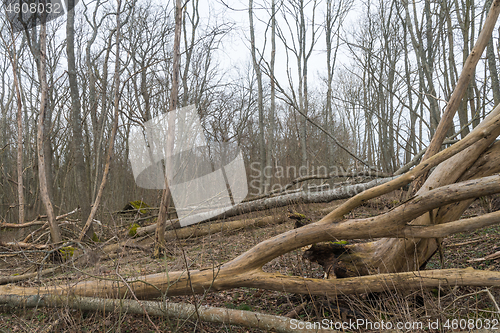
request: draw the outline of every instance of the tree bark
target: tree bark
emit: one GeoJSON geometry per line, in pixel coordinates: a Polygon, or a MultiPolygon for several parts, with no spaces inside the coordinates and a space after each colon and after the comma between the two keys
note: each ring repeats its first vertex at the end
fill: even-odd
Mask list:
{"type": "MultiPolygon", "coordinates": [[[[165,174],[165,188],[162,193],[162,195],[155,233],[155,238],[153,254],[153,258],[158,258],[164,255],[166,248],[165,231],[166,221],[168,214],[168,207],[172,199],[170,189],[168,183],[169,174],[173,175],[171,159],[172,159],[170,155],[173,150],[174,144],[173,140],[175,127],[175,119],[170,113],[168,123],[167,156],[165,160],[166,171],[165,174]]],[[[180,42],[182,22],[182,6],[180,0],[176,0],[175,5],[175,21],[174,44],[174,52],[172,70],[172,87],[170,99],[170,112],[174,112],[177,106],[178,96],[180,61],[180,42]]]]}
{"type": "Polygon", "coordinates": [[[53,206],[51,200],[49,188],[53,184],[48,184],[47,179],[46,156],[45,141],[48,138],[44,138],[47,107],[48,90],[48,86],[46,74],[46,60],[47,52],[46,41],[47,37],[46,28],[46,14],[42,14],[42,23],[40,26],[40,53],[39,76],[41,89],[40,106],[40,111],[38,120],[37,139],[38,162],[39,166],[38,168],[40,187],[40,194],[46,210],[48,217],[52,240],[53,243],[58,243],[62,241],[61,233],[58,225],[56,221],[53,206]]]}
{"type": "Polygon", "coordinates": [[[257,91],[258,93],[257,98],[258,112],[259,134],[258,139],[260,163],[260,187],[261,195],[267,191],[267,186],[268,180],[265,176],[266,156],[266,149],[264,133],[264,111],[263,96],[262,75],[262,71],[260,65],[260,60],[257,59],[257,54],[255,43],[255,36],[253,18],[253,0],[249,0],[249,7],[248,11],[250,28],[250,34],[251,52],[253,69],[255,73],[257,82],[257,91]]]}
{"type": "MultiPolygon", "coordinates": [[[[19,206],[18,223],[23,223],[25,219],[25,200],[24,193],[23,170],[23,119],[22,114],[23,110],[20,83],[18,72],[18,56],[16,48],[16,38],[14,35],[13,27],[10,25],[10,32],[12,49],[8,50],[9,54],[9,58],[12,66],[13,80],[16,97],[17,107],[17,158],[17,179],[18,201],[19,206]]],[[[7,44],[2,37],[2,39],[7,46],[7,44]]]]}
{"type": "MultiPolygon", "coordinates": [[[[84,156],[83,137],[81,109],[80,96],[78,84],[75,56],[74,35],[74,25],[75,11],[74,0],[68,0],[68,5],[71,10],[67,13],[66,36],[66,44],[68,67],[68,78],[70,90],[71,104],[71,123],[73,134],[73,154],[75,161],[75,175],[76,187],[79,194],[79,205],[81,209],[81,213],[82,221],[87,221],[90,214],[91,206],[90,190],[84,156]]],[[[91,223],[85,236],[87,241],[92,239],[93,233],[93,228],[91,223]]]]}

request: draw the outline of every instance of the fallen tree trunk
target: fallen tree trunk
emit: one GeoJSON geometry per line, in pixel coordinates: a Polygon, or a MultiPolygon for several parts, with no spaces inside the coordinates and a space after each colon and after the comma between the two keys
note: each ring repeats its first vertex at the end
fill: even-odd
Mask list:
{"type": "MultiPolygon", "coordinates": [[[[263,199],[241,203],[226,211],[221,210],[219,215],[212,217],[212,213],[201,213],[188,217],[197,220],[208,221],[227,218],[247,213],[281,207],[298,203],[314,203],[329,202],[334,200],[350,198],[359,193],[374,187],[389,182],[397,177],[389,177],[387,178],[376,179],[369,182],[360,184],[348,185],[342,187],[320,192],[300,192],[263,199]]],[[[156,224],[144,227],[137,228],[137,235],[142,236],[153,232],[156,228],[156,224]]],[[[181,228],[178,221],[174,219],[169,226],[173,229],[181,228]]]]}
{"type": "MultiPolygon", "coordinates": [[[[366,267],[370,267],[370,271],[389,272],[410,271],[420,269],[438,249],[444,235],[434,238],[405,240],[392,238],[386,238],[370,243],[352,245],[350,251],[358,253],[355,261],[351,263],[344,261],[345,269],[354,272],[366,272],[366,267]]],[[[496,143],[490,147],[490,145],[500,133],[500,125],[492,133],[441,164],[434,170],[417,194],[421,195],[432,189],[462,180],[487,176],[495,173],[500,172],[500,143],[496,143]]],[[[432,210],[411,222],[414,225],[424,225],[439,224],[459,219],[465,210],[475,198],[443,206],[436,210],[432,210]]],[[[497,124],[500,120],[500,109],[498,106],[492,114],[468,135],[474,135],[482,130],[488,123],[497,124]]]]}
{"type": "Polygon", "coordinates": [[[285,186],[280,189],[272,191],[266,194],[260,196],[254,197],[244,201],[247,202],[267,198],[271,196],[278,195],[289,190],[293,186],[305,181],[314,180],[326,180],[331,179],[337,177],[357,177],[382,178],[389,178],[395,175],[381,172],[369,171],[347,172],[341,166],[341,171],[337,170],[327,175],[311,175],[300,177],[295,179],[285,186]]]}
{"type": "MultiPolygon", "coordinates": [[[[418,152],[413,158],[410,162],[401,167],[395,172],[394,173],[395,176],[403,174],[409,171],[411,168],[419,163],[422,157],[425,153],[427,149],[428,148],[424,148],[418,152]]],[[[455,139],[456,140],[446,140],[441,144],[443,145],[452,144],[460,141],[455,139]]]]}
{"type": "MultiPolygon", "coordinates": [[[[359,184],[347,185],[342,187],[320,192],[301,192],[249,202],[242,203],[238,205],[233,206],[230,210],[226,211],[210,219],[222,218],[226,218],[242,214],[274,208],[281,207],[297,203],[315,203],[328,202],[339,199],[349,198],[368,189],[389,182],[397,177],[389,177],[387,178],[376,179],[366,183],[359,184]]],[[[207,215],[202,213],[194,216],[193,218],[205,220],[204,216],[207,215]]]]}
{"type": "MultiPolygon", "coordinates": [[[[165,233],[165,239],[167,240],[184,239],[194,237],[194,238],[226,231],[231,231],[249,228],[262,227],[274,224],[279,224],[288,220],[283,216],[267,216],[251,219],[246,219],[215,223],[198,224],[193,226],[172,230],[167,230],[165,233]]],[[[148,227],[142,228],[144,232],[149,229],[150,233],[154,231],[154,228],[148,227]]],[[[137,233],[138,237],[144,234],[137,233]]]]}
{"type": "Polygon", "coordinates": [[[60,265],[59,267],[55,267],[48,269],[43,270],[36,272],[23,274],[21,275],[16,275],[6,276],[0,277],[0,285],[17,282],[27,280],[35,277],[42,276],[54,273],[61,269],[60,265]]]}
{"type": "MultiPolygon", "coordinates": [[[[0,295],[0,304],[15,307],[55,307],[77,309],[85,311],[106,312],[117,312],[125,314],[145,314],[162,317],[170,317],[180,319],[198,319],[202,321],[253,328],[286,333],[295,332],[312,332],[308,329],[293,329],[293,327],[306,327],[306,323],[286,317],[270,315],[248,311],[206,306],[202,305],[197,307],[190,304],[167,302],[139,301],[127,299],[106,299],[74,296],[64,297],[45,294],[31,296],[12,294],[8,295],[0,295]]],[[[314,332],[329,332],[334,333],[338,331],[327,329],[319,329],[314,332]]]]}
{"type": "Polygon", "coordinates": [[[66,295],[111,298],[117,298],[130,297],[131,290],[138,299],[150,299],[159,297],[163,295],[171,296],[192,294],[193,292],[202,294],[208,291],[218,291],[241,287],[245,287],[284,291],[288,293],[297,293],[309,295],[325,295],[329,297],[350,294],[360,294],[398,290],[418,290],[423,288],[465,286],[479,286],[500,287],[500,272],[468,269],[450,269],[379,274],[341,279],[318,279],[289,276],[278,273],[267,273],[257,269],[240,274],[233,271],[223,270],[190,270],[191,280],[189,283],[186,272],[161,273],[140,277],[132,281],[128,281],[126,286],[120,279],[111,282],[111,279],[80,282],[72,286],[40,287],[20,287],[12,285],[0,286],[0,299],[11,295],[36,298],[40,295],[66,295]]]}
{"type": "MultiPolygon", "coordinates": [[[[438,207],[476,197],[500,192],[500,175],[497,175],[445,186],[420,194],[407,202],[382,215],[363,219],[322,221],[291,230],[261,243],[222,266],[210,269],[190,271],[170,272],[149,275],[130,280],[126,284],[121,280],[114,281],[110,279],[80,282],[74,285],[64,286],[44,287],[44,293],[61,294],[69,293],[82,296],[115,297],[123,297],[129,293],[129,287],[138,298],[150,298],[165,295],[180,295],[194,292],[203,293],[209,290],[221,290],[239,287],[252,287],[298,293],[334,296],[333,295],[385,290],[389,288],[407,287],[413,283],[416,287],[442,285],[448,283],[452,285],[471,285],[500,286],[500,273],[464,270],[413,272],[406,275],[380,275],[359,277],[346,279],[324,280],[295,277],[273,273],[262,272],[262,266],[273,259],[300,247],[337,238],[344,239],[390,237],[406,237],[404,230],[409,227],[406,223],[438,207]],[[425,279],[411,280],[420,276],[424,277],[433,276],[430,280],[425,279]],[[391,282],[384,286],[384,281],[391,282]]],[[[23,293],[31,294],[41,292],[36,288],[21,288],[13,286],[0,287],[0,294],[23,293]]],[[[496,223],[499,212],[488,214],[496,223]]],[[[370,273],[364,265],[364,273],[370,273]]]]}

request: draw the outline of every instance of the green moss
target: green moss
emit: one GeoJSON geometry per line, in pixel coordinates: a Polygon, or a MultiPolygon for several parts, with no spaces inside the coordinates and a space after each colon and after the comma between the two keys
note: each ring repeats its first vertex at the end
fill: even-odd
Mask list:
{"type": "Polygon", "coordinates": [[[147,210],[141,208],[149,208],[149,205],[140,200],[135,200],[137,201],[133,201],[129,202],[130,206],[131,206],[136,209],[142,214],[146,214],[147,212],[147,210]]]}
{"type": "Polygon", "coordinates": [[[59,251],[61,254],[64,260],[67,260],[71,258],[74,254],[75,248],[71,246],[66,246],[68,247],[62,247],[59,251]]]}
{"type": "Polygon", "coordinates": [[[129,227],[129,230],[128,235],[131,237],[135,237],[137,233],[137,228],[141,227],[140,226],[139,224],[135,223],[133,224],[129,227]]]}
{"type": "Polygon", "coordinates": [[[96,233],[94,232],[92,236],[92,241],[96,243],[100,242],[100,241],[96,233]]]}
{"type": "Polygon", "coordinates": [[[342,241],[332,242],[331,242],[332,244],[343,245],[347,245],[348,243],[347,241],[343,240],[342,241]]]}

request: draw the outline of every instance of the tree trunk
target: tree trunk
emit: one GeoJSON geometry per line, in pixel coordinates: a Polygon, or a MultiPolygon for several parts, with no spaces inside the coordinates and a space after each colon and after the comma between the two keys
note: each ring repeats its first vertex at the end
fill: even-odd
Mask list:
{"type": "MultiPolygon", "coordinates": [[[[436,251],[441,241],[433,238],[407,240],[403,239],[385,238],[371,243],[356,245],[348,248],[351,253],[351,260],[343,260],[343,270],[351,272],[351,275],[356,275],[358,271],[366,274],[373,272],[395,272],[416,270],[425,264],[436,251]]],[[[488,137],[483,139],[442,163],[434,170],[417,194],[421,195],[433,189],[453,183],[458,180],[465,180],[473,178],[484,177],[500,171],[500,142],[486,150],[500,133],[500,128],[496,128],[488,137]]],[[[412,225],[423,225],[440,224],[458,219],[472,201],[464,201],[463,203],[444,206],[435,210],[431,210],[413,221],[412,225]]],[[[500,108],[496,108],[486,120],[491,120],[500,116],[500,108]]],[[[482,126],[478,126],[471,134],[480,130],[482,126]]]]}
{"type": "MultiPolygon", "coordinates": [[[[272,0],[271,7],[271,49],[270,72],[270,107],[268,117],[268,134],[266,154],[266,169],[271,170],[271,175],[274,175],[273,162],[274,154],[275,134],[276,124],[275,126],[276,104],[276,95],[275,72],[276,48],[276,11],[275,0],[272,0]]],[[[271,189],[272,176],[266,179],[266,188],[271,189]]]]}
{"type": "MultiPolygon", "coordinates": [[[[75,161],[75,175],[76,187],[79,194],[79,205],[81,209],[81,215],[82,221],[87,221],[90,213],[91,203],[87,173],[84,156],[83,137],[81,107],[76,67],[74,41],[74,21],[75,15],[74,0],[68,0],[68,5],[71,9],[67,14],[66,37],[67,43],[66,43],[68,67],[68,77],[70,89],[71,105],[71,123],[73,134],[73,154],[75,161]]],[[[93,235],[93,228],[91,224],[85,236],[87,240],[91,240],[93,235]]]]}
{"type": "MultiPolygon", "coordinates": [[[[156,225],[153,257],[156,258],[163,256],[166,249],[165,230],[168,208],[171,201],[171,192],[168,183],[169,176],[174,174],[172,161],[171,152],[173,152],[174,144],[173,139],[175,135],[175,119],[171,114],[169,115],[168,124],[167,155],[165,161],[165,188],[162,193],[159,214],[156,225]]],[[[174,45],[174,52],[172,70],[172,87],[170,99],[170,112],[174,112],[177,106],[178,96],[179,75],[180,63],[180,42],[182,22],[182,6],[180,0],[176,0],[175,4],[175,22],[174,45]]]]}
{"type": "MultiPolygon", "coordinates": [[[[78,309],[82,311],[107,312],[114,311],[124,314],[150,315],[161,317],[169,317],[188,320],[195,318],[202,321],[253,328],[268,331],[284,333],[295,332],[311,333],[310,328],[305,328],[309,323],[281,316],[276,316],[249,311],[230,309],[223,307],[196,306],[191,304],[167,302],[149,301],[107,299],[88,297],[70,297],[46,295],[27,296],[23,295],[2,295],[0,299],[0,304],[16,307],[52,307],[78,309]]],[[[313,332],[337,332],[337,331],[321,328],[313,332]]]]}
{"type": "MultiPolygon", "coordinates": [[[[268,226],[274,224],[279,224],[284,222],[288,219],[280,216],[268,216],[264,217],[251,219],[246,219],[231,221],[215,223],[199,224],[192,226],[185,227],[181,229],[169,230],[165,232],[165,239],[171,240],[191,238],[201,237],[207,235],[211,235],[220,232],[226,232],[243,229],[247,229],[268,226]]],[[[136,236],[140,237],[152,232],[150,227],[146,227],[142,228],[138,228],[136,236]]],[[[149,239],[143,242],[145,243],[149,243],[149,239]]]]}
{"type": "Polygon", "coordinates": [[[91,210],[84,226],[77,240],[82,241],[86,235],[88,235],[99,206],[108,177],[114,149],[114,143],[118,127],[119,110],[120,86],[120,55],[121,23],[120,17],[121,7],[121,0],[117,0],[116,24],[116,40],[115,63],[115,71],[113,80],[114,96],[114,121],[112,131],[109,140],[109,144],[107,157],[102,179],[91,210]]]}
{"type": "Polygon", "coordinates": [[[46,41],[47,37],[46,30],[46,18],[42,15],[42,23],[40,26],[40,54],[39,77],[41,89],[40,106],[40,111],[38,119],[37,140],[38,161],[39,165],[38,169],[40,186],[40,194],[46,210],[48,217],[52,240],[53,243],[58,243],[62,241],[61,233],[56,221],[53,206],[51,200],[49,188],[53,184],[48,184],[46,162],[46,147],[45,143],[48,139],[43,136],[47,132],[46,127],[47,126],[46,121],[47,119],[46,114],[47,110],[48,86],[46,74],[46,60],[47,52],[46,41]]]}
{"type": "Polygon", "coordinates": [[[248,10],[250,26],[250,33],[251,51],[253,68],[256,76],[258,94],[257,99],[258,111],[259,133],[258,139],[260,163],[260,194],[263,194],[267,192],[266,184],[269,183],[265,176],[266,156],[266,149],[264,133],[264,111],[263,96],[262,75],[262,71],[260,67],[260,60],[257,59],[257,54],[255,43],[255,37],[253,19],[253,0],[249,0],[249,10],[248,10]]]}
{"type": "MultiPolygon", "coordinates": [[[[488,60],[488,68],[491,79],[491,88],[493,93],[494,103],[497,106],[500,102],[500,90],[499,79],[496,62],[496,58],[494,50],[494,46],[493,37],[491,37],[488,43],[486,55],[488,60]]],[[[492,0],[488,0],[484,3],[486,8],[490,8],[491,6],[492,0]]]]}
{"type": "Polygon", "coordinates": [[[25,200],[24,193],[23,170],[23,120],[22,113],[23,113],[21,92],[20,83],[18,72],[18,56],[16,48],[16,40],[12,26],[10,26],[10,32],[12,49],[8,50],[9,54],[9,58],[11,62],[13,75],[13,80],[16,97],[17,107],[17,180],[18,200],[19,208],[18,223],[23,223],[25,219],[25,200]]]}

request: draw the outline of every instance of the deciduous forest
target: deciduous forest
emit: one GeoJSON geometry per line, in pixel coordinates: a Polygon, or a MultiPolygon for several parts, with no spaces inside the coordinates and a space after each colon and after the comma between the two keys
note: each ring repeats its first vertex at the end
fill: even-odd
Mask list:
{"type": "Polygon", "coordinates": [[[166,1],[120,0],[4,0],[0,17],[0,331],[15,332],[486,332],[500,330],[500,142],[500,22],[500,0],[411,1],[353,0],[176,0],[166,1]]]}

